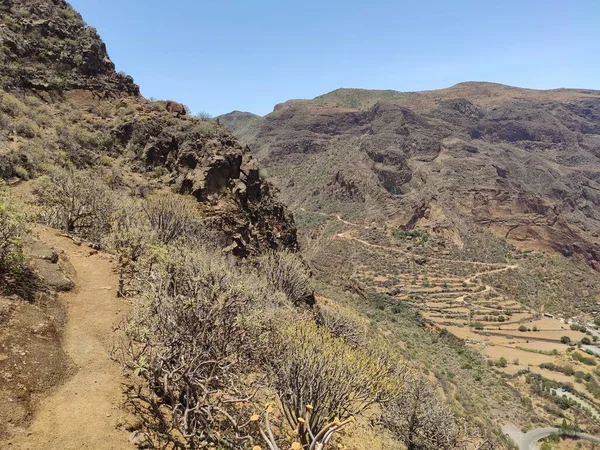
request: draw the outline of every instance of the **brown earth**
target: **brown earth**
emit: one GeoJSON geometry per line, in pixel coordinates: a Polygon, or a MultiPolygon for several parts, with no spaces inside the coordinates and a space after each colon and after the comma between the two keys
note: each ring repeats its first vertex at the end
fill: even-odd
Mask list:
{"type": "Polygon", "coordinates": [[[125,424],[127,414],[121,407],[123,401],[122,392],[123,377],[119,366],[110,359],[113,330],[125,316],[129,308],[128,304],[116,297],[117,277],[114,271],[113,258],[107,254],[94,252],[84,245],[79,245],[53,230],[42,228],[39,232],[41,240],[57,249],[63,250],[75,269],[75,289],[71,292],[60,294],[59,299],[66,309],[66,322],[62,347],[74,366],[73,375],[39,402],[29,426],[3,445],[11,445],[10,448],[35,450],[40,449],[73,450],[82,448],[105,450],[133,448],[125,431],[119,428],[125,424]]]}
{"type": "Polygon", "coordinates": [[[0,298],[0,439],[7,438],[28,424],[31,419],[31,413],[39,401],[49,390],[58,385],[73,371],[73,365],[61,345],[66,319],[66,310],[55,294],[55,289],[69,290],[73,287],[71,266],[65,257],[50,247],[38,241],[28,241],[25,250],[33,272],[26,273],[26,278],[12,286],[3,286],[3,291],[8,295],[0,298]]]}

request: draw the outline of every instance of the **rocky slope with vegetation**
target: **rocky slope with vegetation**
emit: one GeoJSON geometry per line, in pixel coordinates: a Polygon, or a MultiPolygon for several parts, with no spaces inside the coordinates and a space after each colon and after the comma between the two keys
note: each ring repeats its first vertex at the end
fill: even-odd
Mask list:
{"type": "Polygon", "coordinates": [[[294,449],[365,448],[375,440],[381,448],[397,449],[403,446],[426,448],[470,448],[494,434],[487,424],[468,423],[437,395],[434,383],[409,364],[381,329],[368,329],[369,321],[349,307],[326,300],[317,303],[309,269],[299,254],[294,217],[278,199],[277,190],[264,178],[249,148],[241,145],[219,121],[190,115],[185,106],[173,101],[150,101],[142,97],[131,77],[117,73],[98,34],[64,0],[2,0],[0,8],[0,238],[0,446],[16,448],[145,448],[294,449]]]}
{"type": "Polygon", "coordinates": [[[260,178],[257,165],[250,154],[222,127],[214,121],[189,116],[182,105],[175,102],[149,102],[139,95],[139,90],[130,77],[117,73],[98,34],[64,1],[11,1],[2,3],[0,21],[1,84],[5,90],[0,99],[0,139],[3,143],[0,159],[0,170],[4,179],[29,179],[48,172],[48,168],[73,166],[79,169],[100,166],[111,184],[123,184],[132,189],[155,189],[162,186],[183,194],[191,194],[201,202],[214,226],[225,231],[223,237],[234,252],[241,254],[256,253],[269,248],[296,248],[294,221],[271,192],[271,187],[260,178]]]}
{"type": "MultiPolygon", "coordinates": [[[[524,251],[544,252],[550,260],[559,255],[569,271],[589,280],[589,270],[600,271],[600,128],[600,93],[596,91],[563,89],[548,91],[529,90],[489,83],[463,83],[447,89],[412,93],[343,89],[309,100],[292,100],[277,106],[272,113],[264,117],[235,112],[220,118],[244,143],[249,144],[292,209],[340,214],[348,220],[366,224],[385,224],[389,229],[420,230],[445,239],[456,248],[469,248],[473,233],[513,245],[524,251]]],[[[594,311],[599,292],[586,280],[576,289],[564,289],[565,302],[554,299],[546,303],[556,312],[564,305],[581,305],[586,312],[594,311]],[[587,292],[582,296],[573,296],[573,292],[587,292]]],[[[539,305],[543,300],[532,295],[531,302],[539,305]]],[[[506,288],[515,291],[515,282],[506,288]]],[[[557,265],[549,260],[547,266],[557,265]]]]}
{"type": "MultiPolygon", "coordinates": [[[[436,102],[415,102],[417,113],[388,100],[405,97],[394,93],[338,92],[312,102],[294,102],[277,108],[271,119],[236,112],[236,129],[254,148],[242,144],[217,120],[193,116],[177,101],[147,101],[129,76],[117,73],[97,33],[63,0],[1,0],[0,11],[0,323],[0,446],[16,448],[113,448],[320,449],[466,449],[514,448],[498,425],[508,420],[527,426],[548,424],[552,415],[524,400],[516,384],[499,377],[484,358],[446,330],[432,328],[422,314],[397,301],[399,273],[389,274],[404,264],[423,288],[408,295],[428,295],[435,272],[446,290],[476,296],[478,279],[512,270],[514,260],[530,258],[498,240],[483,236],[448,209],[450,190],[415,189],[448,178],[426,168],[457,150],[440,129],[456,130],[458,140],[481,139],[481,148],[468,154],[487,159],[494,139],[457,133],[460,124],[436,116],[436,102]],[[294,219],[265,175],[272,175],[296,211],[304,248],[300,254],[294,219]],[[440,267],[448,261],[462,261],[466,266],[440,267]],[[291,134],[279,137],[281,123],[291,134]],[[384,219],[389,228],[369,224],[384,219]],[[266,135],[269,145],[257,145],[266,135]]],[[[517,276],[505,286],[506,292],[523,285],[531,296],[541,292],[517,276]]],[[[555,270],[541,294],[555,293],[555,270]]],[[[447,106],[469,117],[470,105],[447,106]]],[[[574,409],[566,418],[584,421],[581,411],[574,409]]],[[[568,272],[580,286],[590,279],[568,272]]],[[[578,249],[573,256],[588,257],[578,249]]]]}

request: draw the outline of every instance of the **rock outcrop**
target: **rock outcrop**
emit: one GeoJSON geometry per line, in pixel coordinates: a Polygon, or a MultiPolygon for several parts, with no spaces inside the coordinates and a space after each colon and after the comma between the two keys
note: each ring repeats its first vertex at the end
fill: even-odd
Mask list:
{"type": "Polygon", "coordinates": [[[218,231],[225,247],[238,255],[245,256],[281,248],[297,250],[296,230],[292,216],[277,199],[277,192],[260,177],[258,165],[247,148],[242,147],[227,129],[215,121],[189,115],[184,105],[174,101],[149,101],[143,98],[132,78],[116,71],[104,44],[93,27],[86,25],[80,15],[64,0],[1,0],[0,5],[0,142],[5,142],[7,150],[0,155],[0,176],[27,178],[43,173],[42,165],[71,163],[77,167],[94,168],[120,158],[121,179],[137,171],[137,182],[151,184],[156,188],[167,187],[181,194],[194,196],[208,219],[207,223],[218,231]]]}
{"type": "Polygon", "coordinates": [[[139,89],[130,76],[117,73],[104,44],[93,27],[87,26],[79,14],[64,0],[1,0],[0,5],[0,87],[7,89],[27,89],[50,92],[84,89],[96,92],[99,95],[139,95],[139,89]]]}

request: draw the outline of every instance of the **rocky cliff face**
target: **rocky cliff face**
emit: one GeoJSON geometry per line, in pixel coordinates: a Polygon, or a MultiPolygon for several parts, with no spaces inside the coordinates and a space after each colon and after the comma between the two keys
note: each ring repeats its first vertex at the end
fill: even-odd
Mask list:
{"type": "Polygon", "coordinates": [[[274,112],[263,118],[234,113],[219,118],[254,150],[289,202],[294,206],[344,214],[368,222],[383,222],[404,228],[423,227],[440,234],[454,229],[459,222],[485,228],[521,247],[536,250],[553,250],[567,256],[578,255],[600,271],[600,92],[583,90],[534,91],[487,83],[464,83],[445,90],[411,93],[389,91],[339,90],[310,101],[291,101],[277,106],[274,112]],[[251,135],[247,131],[248,116],[256,128],[251,135]]]}
{"type": "Polygon", "coordinates": [[[1,0],[0,5],[0,85],[6,89],[22,88],[48,92],[63,91],[75,89],[89,89],[101,94],[125,94],[134,95],[139,94],[139,89],[131,77],[115,72],[115,67],[109,57],[105,46],[94,28],[87,26],[79,14],[64,0],[1,0]]]}
{"type": "Polygon", "coordinates": [[[296,231],[292,216],[278,200],[273,188],[260,177],[257,163],[226,129],[214,121],[189,116],[184,106],[176,102],[150,102],[140,96],[138,87],[131,77],[116,72],[105,46],[94,28],[87,26],[79,14],[64,0],[1,0],[0,5],[0,142],[5,144],[0,152],[0,172],[4,178],[28,178],[43,174],[46,166],[72,164],[78,167],[118,167],[118,179],[137,179],[137,183],[167,186],[179,193],[194,196],[214,226],[223,234],[228,250],[243,256],[278,248],[297,249],[296,231]]]}

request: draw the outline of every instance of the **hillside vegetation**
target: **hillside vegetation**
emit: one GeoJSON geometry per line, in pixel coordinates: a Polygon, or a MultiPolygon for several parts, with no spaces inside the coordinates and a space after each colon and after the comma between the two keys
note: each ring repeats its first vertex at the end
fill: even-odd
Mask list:
{"type": "Polygon", "coordinates": [[[599,427],[593,413],[600,408],[595,392],[596,375],[582,363],[566,374],[547,367],[571,367],[570,345],[584,346],[592,359],[600,294],[600,201],[599,197],[600,95],[597,91],[566,89],[540,91],[486,83],[462,83],[447,89],[422,92],[375,91],[343,88],[310,100],[292,100],[276,106],[272,113],[262,117],[236,111],[218,118],[252,151],[295,214],[300,244],[317,280],[317,294],[349,305],[371,321],[373,329],[385,330],[403,350],[403,356],[431,373],[457,414],[477,418],[478,425],[499,445],[501,432],[494,424],[516,424],[525,429],[564,420],[582,423],[593,433],[599,427]],[[555,394],[559,386],[581,400],[577,401],[555,394]],[[531,377],[540,377],[545,388],[541,391],[531,377]]]}
{"type": "Polygon", "coordinates": [[[0,5],[0,259],[0,446],[16,448],[108,448],[249,449],[365,449],[374,442],[382,449],[471,449],[491,439],[506,443],[490,421],[472,422],[438,390],[438,383],[406,359],[398,340],[341,299],[316,299],[311,269],[299,251],[293,216],[278,198],[278,191],[262,176],[257,160],[216,120],[191,116],[185,106],[174,101],[145,100],[130,76],[117,73],[97,32],[63,0],[5,0],[0,5]]]}

